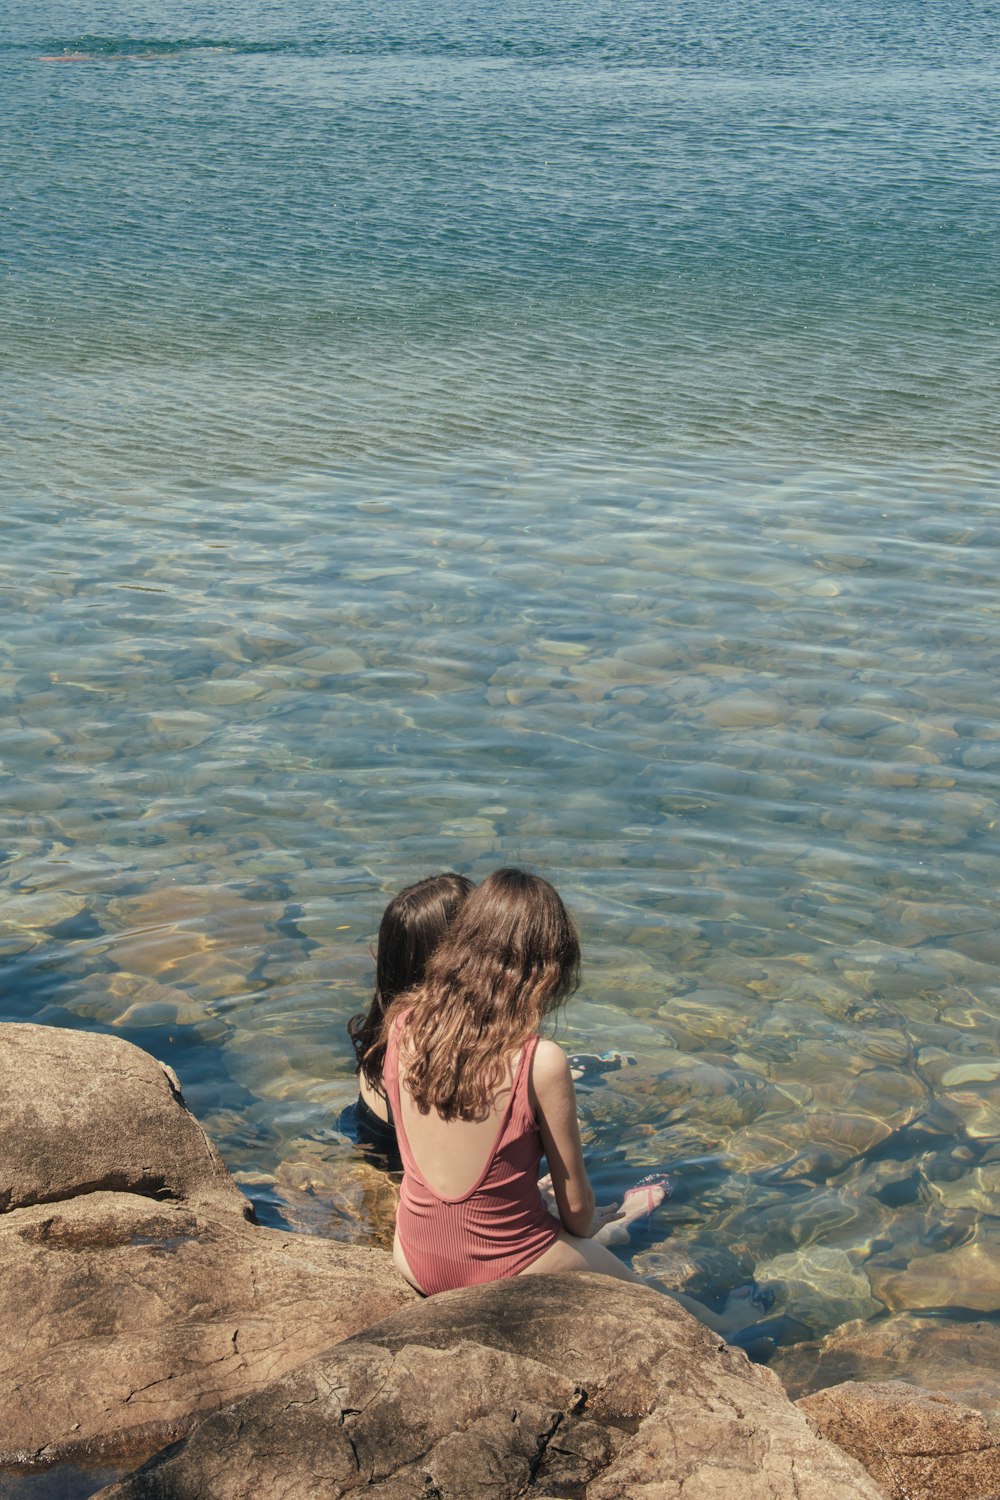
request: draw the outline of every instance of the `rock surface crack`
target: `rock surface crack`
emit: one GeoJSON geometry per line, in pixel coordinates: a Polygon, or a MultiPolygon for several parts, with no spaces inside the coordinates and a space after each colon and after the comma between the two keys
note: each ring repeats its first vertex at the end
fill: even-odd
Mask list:
{"type": "Polygon", "coordinates": [[[540,1469],[546,1456],[550,1443],[567,1416],[580,1407],[578,1398],[569,1409],[569,1412],[557,1412],[548,1428],[538,1435],[536,1450],[529,1463],[527,1484],[529,1488],[534,1486],[540,1469]]]}

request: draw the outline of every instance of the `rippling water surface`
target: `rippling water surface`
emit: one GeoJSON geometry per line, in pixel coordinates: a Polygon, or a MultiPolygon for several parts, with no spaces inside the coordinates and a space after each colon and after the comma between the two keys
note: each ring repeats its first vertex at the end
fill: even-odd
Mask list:
{"type": "Polygon", "coordinates": [[[580,1094],[595,1180],[608,1197],[654,1166],[677,1175],[676,1197],[635,1239],[637,1263],[762,1353],[890,1312],[932,1310],[957,1319],[995,1312],[1000,1190],[1000,943],[998,917],[1000,390],[996,352],[996,6],[987,3],[739,7],[718,1],[700,6],[434,8],[188,5],[166,17],[134,5],[10,6],[0,49],[5,337],[0,771],[5,1017],[117,1030],[167,1060],[265,1218],[351,1238],[385,1238],[392,1217],[383,1182],[335,1126],[354,1090],[344,1022],[367,998],[372,937],[387,896],[422,873],[526,862],[559,884],[583,931],[586,982],[558,1028],[573,1050],[622,1048],[638,1061],[580,1094]]]}
{"type": "Polygon", "coordinates": [[[949,5],[841,0],[826,5],[632,4],[461,6],[266,4],[50,4],[12,0],[0,65],[6,144],[2,149],[12,475],[32,488],[283,475],[357,456],[554,447],[760,450],[763,456],[940,454],[997,456],[1000,403],[996,358],[997,6],[981,0],[949,5]]]}

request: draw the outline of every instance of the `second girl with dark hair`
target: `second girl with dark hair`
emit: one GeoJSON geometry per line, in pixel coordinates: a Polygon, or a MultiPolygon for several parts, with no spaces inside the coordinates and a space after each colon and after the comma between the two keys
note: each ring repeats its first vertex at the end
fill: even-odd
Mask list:
{"type": "Polygon", "coordinates": [[[380,1040],[386,1010],[398,995],[423,982],[427,961],[447,931],[449,925],[474,884],[463,876],[448,871],[416,882],[401,890],[388,904],[381,919],[375,956],[377,977],[369,1009],[353,1017],[347,1027],[355,1051],[360,1095],[352,1111],[345,1111],[339,1124],[380,1158],[380,1164],[393,1171],[401,1168],[393,1119],[381,1079],[386,1045],[380,1040]],[[353,1122],[345,1119],[353,1111],[353,1122]]]}

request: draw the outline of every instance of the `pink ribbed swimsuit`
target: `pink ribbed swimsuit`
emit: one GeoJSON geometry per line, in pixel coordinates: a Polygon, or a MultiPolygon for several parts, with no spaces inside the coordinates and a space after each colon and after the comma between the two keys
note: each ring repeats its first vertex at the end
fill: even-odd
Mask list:
{"type": "Polygon", "coordinates": [[[398,1240],[414,1278],[427,1295],[513,1276],[535,1261],[558,1237],[559,1225],[545,1209],[537,1185],[539,1163],[543,1151],[538,1122],[527,1095],[530,1064],[539,1037],[531,1036],[522,1046],[510,1096],[495,1142],[477,1183],[460,1198],[446,1198],[435,1193],[419,1171],[407,1140],[400,1101],[397,1027],[392,1031],[386,1050],[383,1078],[395,1121],[404,1172],[396,1223],[398,1240]]]}

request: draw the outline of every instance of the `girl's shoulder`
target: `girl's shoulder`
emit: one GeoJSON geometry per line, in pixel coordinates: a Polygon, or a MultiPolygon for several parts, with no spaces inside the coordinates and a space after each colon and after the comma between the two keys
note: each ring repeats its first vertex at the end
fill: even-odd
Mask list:
{"type": "Polygon", "coordinates": [[[544,1089],[545,1083],[556,1084],[570,1078],[570,1067],[567,1055],[559,1044],[546,1037],[539,1037],[532,1058],[532,1079],[536,1086],[541,1085],[544,1089]]]}

